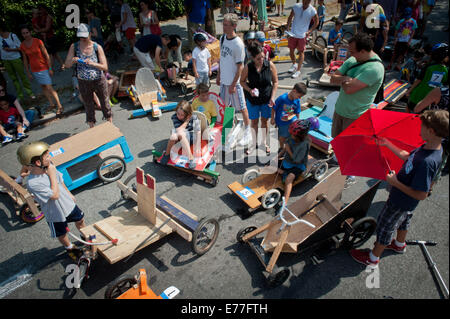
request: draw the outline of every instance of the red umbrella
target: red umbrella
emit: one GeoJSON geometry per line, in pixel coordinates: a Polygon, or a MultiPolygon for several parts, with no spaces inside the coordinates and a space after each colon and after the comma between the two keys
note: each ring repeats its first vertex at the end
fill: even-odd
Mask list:
{"type": "Polygon", "coordinates": [[[394,170],[397,174],[404,162],[392,152],[389,148],[377,145],[376,140],[383,137],[387,139],[399,148],[410,152],[424,143],[420,135],[421,125],[421,121],[418,115],[409,113],[404,113],[375,109],[369,109],[340,134],[334,138],[331,144],[338,160],[342,174],[367,177],[384,180],[389,171],[394,170]]]}

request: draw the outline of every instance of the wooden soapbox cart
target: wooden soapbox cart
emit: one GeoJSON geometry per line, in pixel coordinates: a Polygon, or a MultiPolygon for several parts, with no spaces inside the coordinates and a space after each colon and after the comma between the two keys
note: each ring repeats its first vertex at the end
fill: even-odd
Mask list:
{"type": "Polygon", "coordinates": [[[198,217],[166,197],[156,195],[156,181],[150,174],[144,174],[143,169],[137,168],[135,182],[128,187],[120,181],[116,181],[123,197],[132,199],[137,202],[137,206],[128,211],[124,211],[85,227],[79,230],[86,240],[81,239],[70,233],[71,236],[85,244],[84,254],[78,261],[81,281],[87,276],[90,264],[100,253],[111,265],[127,257],[127,261],[136,252],[174,232],[178,233],[184,239],[192,243],[192,248],[196,254],[202,255],[209,251],[216,242],[219,231],[219,222],[213,218],[198,220],[198,217]]]}
{"type": "Polygon", "coordinates": [[[134,160],[125,138],[119,129],[110,122],[106,122],[101,124],[53,144],[49,148],[51,159],[58,171],[62,173],[65,184],[70,191],[98,178],[107,183],[115,181],[121,178],[126,170],[126,163],[134,160]]]}
{"type": "Polygon", "coordinates": [[[355,200],[342,208],[341,196],[345,183],[346,176],[342,176],[338,168],[334,172],[287,208],[284,202],[277,215],[273,220],[260,227],[252,226],[241,229],[237,235],[237,241],[241,243],[247,243],[263,265],[266,271],[268,287],[274,287],[282,284],[288,279],[290,272],[289,268],[277,267],[276,263],[281,253],[304,253],[318,248],[326,242],[331,242],[335,248],[342,248],[349,249],[359,247],[365,243],[372,235],[376,227],[376,220],[371,217],[365,217],[381,181],[376,183],[355,200]],[[265,232],[265,238],[256,237],[265,232]]]}

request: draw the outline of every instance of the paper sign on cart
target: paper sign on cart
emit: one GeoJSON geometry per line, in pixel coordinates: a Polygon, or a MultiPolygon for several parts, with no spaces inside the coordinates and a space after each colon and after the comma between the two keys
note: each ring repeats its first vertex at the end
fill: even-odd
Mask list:
{"type": "Polygon", "coordinates": [[[54,151],[50,152],[50,156],[53,157],[57,156],[58,155],[63,154],[65,152],[63,148],[62,147],[54,151]]]}
{"type": "Polygon", "coordinates": [[[254,194],[256,193],[248,187],[246,187],[240,191],[237,191],[237,194],[246,200],[248,200],[248,198],[254,194]]]}

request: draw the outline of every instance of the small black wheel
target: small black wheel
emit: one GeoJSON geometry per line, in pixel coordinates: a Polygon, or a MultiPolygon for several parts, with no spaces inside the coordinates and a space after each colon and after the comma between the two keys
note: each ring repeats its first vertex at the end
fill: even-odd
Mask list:
{"type": "Polygon", "coordinates": [[[265,209],[270,209],[272,208],[280,201],[281,197],[281,192],[277,189],[271,189],[264,194],[261,199],[261,206],[265,209]]]}
{"type": "MultiPolygon", "coordinates": [[[[136,179],[136,172],[134,172],[134,173],[125,179],[124,184],[125,186],[130,187],[135,192],[137,192],[136,179]]],[[[127,200],[130,198],[121,190],[121,195],[122,199],[127,200]]]]}
{"type": "Polygon", "coordinates": [[[34,216],[28,204],[24,204],[20,207],[20,211],[19,209],[21,219],[26,223],[28,223],[32,224],[37,222],[43,219],[44,217],[44,215],[41,211],[40,214],[38,216],[34,216]]]}
{"type": "Polygon", "coordinates": [[[353,36],[353,33],[349,31],[345,31],[347,32],[344,32],[342,39],[347,41],[348,43],[349,41],[353,36]]]}
{"type": "Polygon", "coordinates": [[[135,285],[137,285],[138,282],[135,277],[127,276],[124,276],[120,277],[108,286],[105,292],[105,299],[115,299],[130,289],[135,285]]]}
{"type": "Polygon", "coordinates": [[[218,183],[218,177],[216,178],[212,178],[211,182],[209,183],[214,187],[216,187],[218,183]]]}
{"type": "Polygon", "coordinates": [[[105,157],[97,167],[97,173],[99,177],[102,181],[107,183],[116,181],[120,179],[123,175],[126,169],[126,165],[124,160],[120,157],[115,155],[105,157]]]}
{"type": "Polygon", "coordinates": [[[240,243],[244,243],[243,237],[248,234],[252,232],[258,228],[255,226],[251,226],[242,229],[238,232],[236,236],[236,240],[240,243]]]}
{"type": "Polygon", "coordinates": [[[322,162],[316,167],[313,173],[314,175],[314,179],[319,182],[323,180],[328,171],[328,166],[327,162],[322,162]]]}
{"type": "Polygon", "coordinates": [[[360,219],[353,222],[351,226],[352,226],[353,230],[351,233],[346,233],[343,239],[343,247],[347,249],[352,249],[357,248],[361,246],[371,237],[375,230],[377,225],[376,220],[372,217],[365,217],[360,219]]]}
{"type": "Polygon", "coordinates": [[[201,255],[205,254],[215,243],[217,239],[220,228],[217,220],[213,218],[201,220],[198,226],[193,234],[192,243],[193,249],[196,254],[201,255]]]}
{"type": "Polygon", "coordinates": [[[267,280],[267,284],[269,288],[273,288],[277,287],[281,285],[288,279],[290,275],[290,271],[288,268],[282,267],[280,268],[274,269],[272,273],[268,276],[267,280]]]}
{"type": "MultiPolygon", "coordinates": [[[[326,47],[327,49],[327,43],[326,39],[322,36],[317,36],[316,41],[315,39],[315,44],[325,49],[326,47]]],[[[319,62],[322,62],[323,60],[323,53],[317,50],[314,50],[314,54],[316,58],[319,62]]]]}

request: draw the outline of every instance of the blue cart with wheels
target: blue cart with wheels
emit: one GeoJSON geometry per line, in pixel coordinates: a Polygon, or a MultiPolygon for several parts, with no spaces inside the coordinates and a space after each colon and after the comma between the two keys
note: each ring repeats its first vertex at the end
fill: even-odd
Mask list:
{"type": "Polygon", "coordinates": [[[118,128],[108,121],[99,125],[65,139],[50,146],[50,154],[57,170],[63,174],[64,182],[69,190],[73,190],[98,178],[105,182],[112,182],[121,178],[126,170],[126,164],[134,159],[131,153],[126,140],[124,136],[118,128]]]}

